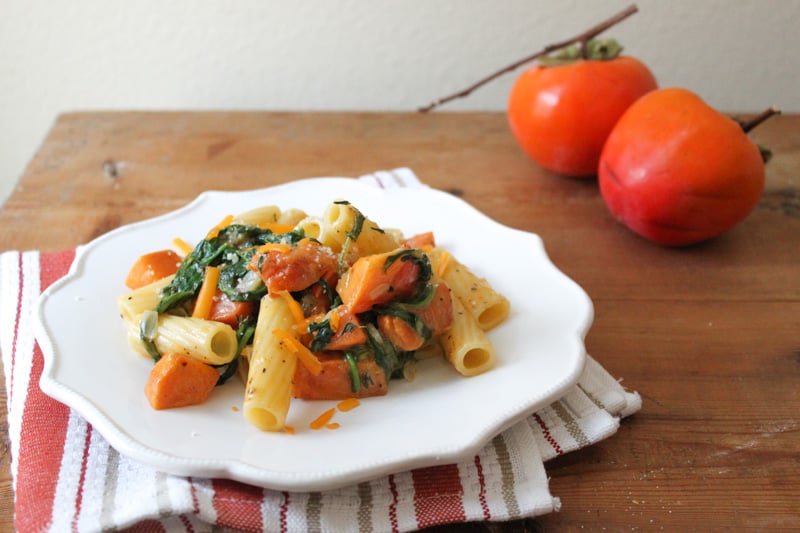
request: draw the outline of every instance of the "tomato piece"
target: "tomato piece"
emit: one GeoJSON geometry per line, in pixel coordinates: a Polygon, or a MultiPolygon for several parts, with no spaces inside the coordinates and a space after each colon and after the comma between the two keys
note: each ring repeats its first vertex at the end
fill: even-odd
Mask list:
{"type": "Polygon", "coordinates": [[[211,308],[208,319],[225,323],[234,328],[238,327],[239,321],[253,315],[256,310],[256,306],[255,302],[241,301],[233,301],[224,293],[218,290],[212,300],[211,308]]]}
{"type": "Polygon", "coordinates": [[[508,121],[515,139],[526,154],[541,166],[557,174],[572,177],[587,177],[596,175],[601,152],[608,136],[618,119],[632,103],[645,94],[657,88],[656,80],[646,66],[635,58],[620,56],[613,59],[599,60],[580,60],[561,66],[535,66],[524,71],[516,80],[511,90],[507,112],[508,121]]]}
{"type": "Polygon", "coordinates": [[[337,273],[338,259],[331,250],[310,239],[303,239],[296,246],[284,251],[271,251],[255,254],[250,266],[258,270],[269,291],[284,291],[295,292],[306,288],[324,278],[330,279],[337,273]]]}
{"type": "Polygon", "coordinates": [[[130,270],[126,279],[126,286],[131,289],[136,289],[142,287],[176,273],[182,262],[182,258],[172,250],[166,249],[145,254],[139,257],[130,270]]]}
{"type": "Polygon", "coordinates": [[[294,397],[309,400],[340,400],[352,397],[362,398],[385,395],[388,390],[386,377],[384,371],[375,361],[367,359],[358,361],[357,365],[360,382],[360,388],[358,392],[353,393],[350,372],[350,367],[341,355],[323,354],[317,354],[323,368],[320,374],[315,376],[302,365],[297,365],[292,383],[292,393],[294,397]]]}

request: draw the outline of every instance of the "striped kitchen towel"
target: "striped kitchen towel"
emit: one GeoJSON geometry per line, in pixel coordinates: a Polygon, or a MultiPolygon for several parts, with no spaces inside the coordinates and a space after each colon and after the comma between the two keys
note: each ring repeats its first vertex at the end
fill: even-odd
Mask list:
{"type": "MultiPolygon", "coordinates": [[[[30,328],[30,313],[40,293],[67,272],[76,254],[71,250],[58,253],[8,251],[0,255],[0,345],[5,376],[16,526],[18,532],[63,531],[92,532],[128,528],[132,531],[219,531],[221,527],[239,531],[307,532],[312,531],[408,531],[445,523],[473,521],[498,521],[542,515],[558,510],[560,503],[550,492],[544,462],[553,457],[594,443],[616,433],[620,418],[636,412],[641,407],[640,395],[627,391],[591,357],[577,385],[563,397],[492,439],[477,455],[458,464],[442,465],[402,472],[337,490],[303,493],[264,489],[229,480],[182,477],[159,472],[119,454],[77,412],[43,394],[38,385],[44,359],[30,328]]],[[[422,185],[409,168],[363,175],[360,179],[383,188],[422,185]]]]}

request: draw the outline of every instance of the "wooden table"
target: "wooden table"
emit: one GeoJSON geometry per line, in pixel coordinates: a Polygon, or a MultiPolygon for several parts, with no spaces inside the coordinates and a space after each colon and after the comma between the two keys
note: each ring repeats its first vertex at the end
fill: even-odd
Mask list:
{"type": "MultiPolygon", "coordinates": [[[[800,116],[776,116],[755,130],[752,138],[773,148],[765,193],[757,209],[739,226],[716,240],[685,249],[663,249],[636,236],[611,218],[594,182],[558,178],[536,167],[514,144],[502,113],[430,113],[79,113],[60,116],[0,214],[0,249],[58,250],[84,243],[114,228],[177,208],[207,189],[250,189],[313,176],[356,176],[380,169],[409,166],[431,186],[454,193],[500,223],[540,234],[555,265],[583,286],[595,303],[596,318],[586,340],[588,351],[625,384],[643,394],[643,409],[625,422],[613,438],[548,463],[552,493],[563,500],[561,512],[507,526],[507,530],[629,530],[652,529],[705,531],[750,528],[800,527],[800,176],[800,116]]],[[[10,532],[12,503],[5,411],[1,410],[3,448],[0,482],[0,529],[10,532]]],[[[482,526],[440,529],[483,530],[482,526]]]]}

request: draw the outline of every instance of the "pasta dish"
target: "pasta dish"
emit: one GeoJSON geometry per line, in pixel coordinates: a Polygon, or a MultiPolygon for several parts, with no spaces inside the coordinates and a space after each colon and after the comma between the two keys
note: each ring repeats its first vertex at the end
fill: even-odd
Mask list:
{"type": "Polygon", "coordinates": [[[404,236],[400,230],[383,228],[346,201],[334,201],[317,217],[296,209],[265,206],[223,219],[194,248],[176,238],[175,247],[143,254],[131,268],[125,281],[130,290],[116,300],[133,350],[155,361],[144,391],[153,409],[168,409],[203,403],[216,387],[234,378],[244,381],[243,415],[255,427],[267,431],[291,431],[286,419],[292,399],[356,401],[361,398],[387,394],[391,379],[413,379],[418,360],[442,356],[462,376],[473,376],[491,369],[495,362],[495,351],[486,333],[509,317],[509,300],[436,243],[433,232],[404,236]]]}

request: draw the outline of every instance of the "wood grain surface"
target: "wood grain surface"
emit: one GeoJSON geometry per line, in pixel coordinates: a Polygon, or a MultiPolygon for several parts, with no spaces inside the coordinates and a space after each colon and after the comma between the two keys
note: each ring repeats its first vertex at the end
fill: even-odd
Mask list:
{"type": "MultiPolygon", "coordinates": [[[[380,169],[408,166],[428,185],[454,193],[500,223],[539,234],[553,262],[587,291],[595,304],[595,320],[586,340],[588,352],[627,386],[642,393],[644,407],[606,441],[548,462],[552,493],[562,499],[561,511],[540,518],[503,524],[474,524],[438,527],[435,531],[703,531],[800,529],[800,153],[800,116],[775,116],[751,134],[775,153],[767,168],[767,187],[757,209],[740,225],[720,237],[700,245],[678,249],[662,248],[643,240],[612,219],[599,194],[596,181],[559,178],[537,167],[515,146],[502,113],[280,113],[249,112],[95,113],[60,115],[0,213],[0,250],[19,249],[60,250],[84,243],[116,227],[173,210],[207,189],[247,190],[314,176],[357,176],[380,169]]],[[[13,500],[5,409],[0,411],[0,531],[13,531],[13,500]]]]}

